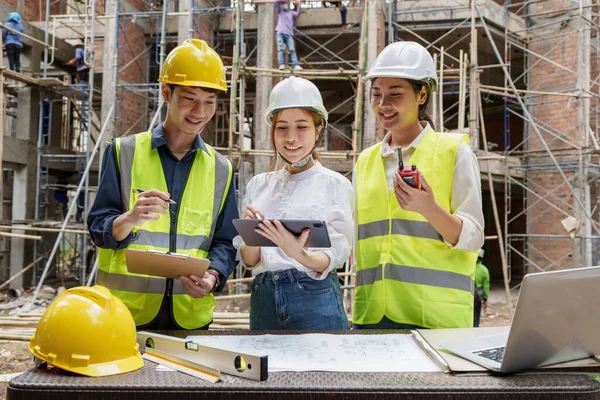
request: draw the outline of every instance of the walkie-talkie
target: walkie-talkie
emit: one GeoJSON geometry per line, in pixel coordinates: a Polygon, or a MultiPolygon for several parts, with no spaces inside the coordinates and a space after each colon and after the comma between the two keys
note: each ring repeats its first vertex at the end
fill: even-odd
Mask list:
{"type": "Polygon", "coordinates": [[[420,189],[419,172],[415,164],[405,167],[402,158],[401,149],[399,146],[397,149],[399,162],[398,166],[398,170],[400,175],[404,182],[405,182],[409,185],[414,188],[420,189]]]}

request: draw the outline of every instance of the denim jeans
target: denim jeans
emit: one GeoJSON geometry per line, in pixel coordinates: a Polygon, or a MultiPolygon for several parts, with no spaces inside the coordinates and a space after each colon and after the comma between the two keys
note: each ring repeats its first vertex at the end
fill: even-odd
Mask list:
{"type": "Polygon", "coordinates": [[[346,22],[347,8],[343,5],[341,5],[340,10],[341,18],[341,22],[342,26],[346,25],[348,23],[346,22]]]}
{"type": "Polygon", "coordinates": [[[421,327],[416,325],[398,323],[393,321],[389,319],[385,316],[383,316],[382,320],[375,324],[367,324],[363,325],[359,324],[353,324],[353,329],[406,329],[410,330],[419,329],[425,329],[421,327]]]}
{"type": "Polygon", "coordinates": [[[277,40],[277,51],[278,63],[280,66],[285,64],[284,55],[284,50],[286,46],[290,53],[292,68],[298,66],[298,60],[296,52],[295,47],[294,37],[283,33],[277,32],[276,36],[277,40]]]}
{"type": "Polygon", "coordinates": [[[333,271],[324,280],[314,280],[306,274],[295,269],[288,269],[272,272],[264,272],[256,276],[251,286],[250,325],[251,330],[349,330],[348,321],[344,309],[337,276],[333,271]]]}
{"type": "Polygon", "coordinates": [[[20,73],[21,62],[20,64],[20,56],[23,48],[15,44],[9,44],[5,46],[7,55],[9,62],[9,69],[20,73]]]}

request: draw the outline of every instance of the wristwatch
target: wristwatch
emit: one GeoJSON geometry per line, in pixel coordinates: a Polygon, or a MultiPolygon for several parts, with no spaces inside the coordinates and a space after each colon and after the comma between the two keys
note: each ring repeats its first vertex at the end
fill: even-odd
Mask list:
{"type": "Polygon", "coordinates": [[[211,269],[207,270],[207,273],[215,277],[215,283],[213,287],[212,287],[210,291],[211,293],[215,291],[218,287],[221,281],[220,277],[220,273],[216,270],[214,269],[211,269]]]}

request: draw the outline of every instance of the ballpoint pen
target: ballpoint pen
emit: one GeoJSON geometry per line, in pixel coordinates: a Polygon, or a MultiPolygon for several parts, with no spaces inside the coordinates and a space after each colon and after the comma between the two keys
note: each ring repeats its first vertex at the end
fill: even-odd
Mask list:
{"type": "MultiPolygon", "coordinates": [[[[177,204],[174,200],[170,199],[168,199],[167,202],[172,205],[176,205],[177,204]]],[[[140,188],[138,188],[135,190],[139,193],[143,193],[146,191],[140,188]]]]}

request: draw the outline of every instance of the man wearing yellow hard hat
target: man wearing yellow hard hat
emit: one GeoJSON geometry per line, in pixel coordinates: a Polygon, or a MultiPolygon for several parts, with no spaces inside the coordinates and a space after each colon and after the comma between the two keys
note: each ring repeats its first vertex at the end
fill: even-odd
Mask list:
{"type": "Polygon", "coordinates": [[[212,320],[212,309],[216,304],[212,291],[221,290],[227,277],[235,267],[235,251],[231,243],[236,231],[231,221],[238,217],[231,163],[202,140],[200,133],[215,114],[218,91],[227,92],[223,62],[219,56],[204,40],[190,39],[173,49],[166,58],[160,74],[161,93],[168,106],[166,118],[163,124],[150,131],[119,138],[110,143],[105,152],[98,192],[87,221],[91,236],[100,249],[97,283],[106,287],[129,308],[138,329],[207,329],[212,320]],[[128,273],[124,253],[125,248],[174,252],[211,260],[210,268],[204,276],[183,276],[176,280],[128,273]]]}

